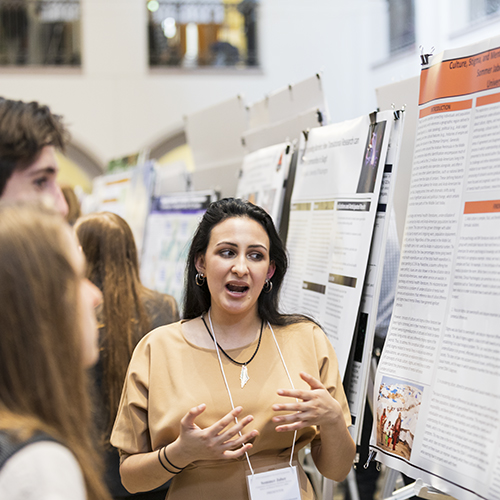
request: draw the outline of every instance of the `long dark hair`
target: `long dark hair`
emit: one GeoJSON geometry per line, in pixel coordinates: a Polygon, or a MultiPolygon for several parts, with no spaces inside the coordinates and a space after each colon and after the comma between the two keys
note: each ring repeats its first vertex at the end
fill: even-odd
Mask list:
{"type": "Polygon", "coordinates": [[[212,229],[218,224],[227,219],[235,217],[247,217],[256,221],[265,229],[270,241],[270,261],[275,263],[275,272],[271,279],[272,289],[269,293],[261,292],[258,301],[258,314],[261,319],[275,325],[284,325],[299,321],[307,320],[307,318],[296,315],[285,315],[280,313],[278,309],[279,293],[288,265],[288,260],[285,248],[271,218],[267,212],[260,207],[249,202],[233,198],[224,198],[211,204],[205,213],[193,237],[187,260],[185,276],[183,317],[188,320],[199,316],[210,308],[211,302],[211,295],[206,283],[201,287],[197,285],[195,279],[197,272],[195,262],[198,256],[205,254],[209,243],[212,229]]]}

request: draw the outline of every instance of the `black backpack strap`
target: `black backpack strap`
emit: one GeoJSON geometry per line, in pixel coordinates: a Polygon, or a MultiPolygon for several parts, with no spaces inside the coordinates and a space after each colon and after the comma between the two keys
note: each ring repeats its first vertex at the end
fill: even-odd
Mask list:
{"type": "Polygon", "coordinates": [[[0,431],[0,471],[9,458],[10,458],[17,452],[26,446],[33,443],[41,441],[57,441],[48,434],[41,432],[36,432],[33,436],[26,440],[19,440],[14,438],[10,432],[6,431],[0,431]]]}

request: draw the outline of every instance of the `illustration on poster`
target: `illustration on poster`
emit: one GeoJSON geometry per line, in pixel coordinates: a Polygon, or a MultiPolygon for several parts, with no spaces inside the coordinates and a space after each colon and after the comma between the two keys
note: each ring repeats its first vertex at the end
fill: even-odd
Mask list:
{"type": "Polygon", "coordinates": [[[403,381],[384,376],[381,381],[377,403],[377,444],[385,450],[396,454],[408,460],[410,459],[413,443],[423,392],[423,387],[403,381]]]}

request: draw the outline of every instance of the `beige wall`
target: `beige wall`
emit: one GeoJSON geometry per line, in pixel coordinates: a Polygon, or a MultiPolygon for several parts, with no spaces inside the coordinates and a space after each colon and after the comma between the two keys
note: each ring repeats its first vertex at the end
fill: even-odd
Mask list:
{"type": "MultiPolygon", "coordinates": [[[[322,69],[325,93],[333,122],[349,119],[372,111],[376,106],[375,89],[380,86],[419,74],[418,49],[396,58],[388,58],[386,0],[261,0],[259,41],[262,69],[252,71],[207,69],[190,72],[179,70],[149,70],[147,62],[146,9],[144,0],[81,0],[82,20],[83,66],[79,70],[46,69],[42,71],[26,68],[0,71],[0,94],[11,98],[34,99],[50,105],[56,112],[64,115],[75,141],[94,156],[102,166],[111,159],[124,156],[156,143],[182,126],[184,116],[240,93],[249,103],[261,99],[268,93],[308,77],[322,69]]],[[[481,39],[498,32],[500,20],[472,27],[461,26],[459,31],[450,14],[467,6],[467,0],[417,0],[417,44],[434,45],[437,51],[481,39]]]]}
{"type": "Polygon", "coordinates": [[[11,72],[0,71],[0,93],[10,98],[33,99],[49,104],[56,112],[64,115],[75,140],[89,151],[104,165],[112,158],[124,156],[150,145],[182,126],[183,116],[241,93],[249,102],[262,99],[267,93],[304,79],[323,69],[326,94],[334,119],[347,119],[372,110],[376,103],[369,72],[373,57],[374,44],[364,42],[371,32],[371,23],[380,15],[385,0],[313,0],[261,0],[260,45],[262,69],[253,71],[205,69],[193,73],[180,70],[148,70],[145,0],[81,0],[82,9],[83,63],[81,70],[36,70],[25,68],[11,72]]]}

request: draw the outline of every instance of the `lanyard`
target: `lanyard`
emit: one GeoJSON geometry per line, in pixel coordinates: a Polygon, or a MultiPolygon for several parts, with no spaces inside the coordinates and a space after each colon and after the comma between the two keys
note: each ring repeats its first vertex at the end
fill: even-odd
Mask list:
{"type": "MultiPolygon", "coordinates": [[[[208,314],[209,323],[212,333],[216,351],[220,367],[225,385],[230,401],[233,411],[235,407],[233,401],[232,396],[227,380],[223,366],[216,338],[211,319],[210,311],[209,309],[208,314]]],[[[290,382],[292,389],[296,390],[295,389],[294,385],[278,343],[273,330],[269,322],[267,324],[271,332],[283,365],[286,373],[290,382]]],[[[289,464],[291,468],[292,465],[294,450],[297,433],[295,429],[293,439],[291,453],[289,464]]],[[[248,454],[249,453],[245,452],[246,458],[252,475],[254,475],[254,471],[251,465],[250,459],[248,454]]],[[[238,423],[237,417],[235,417],[235,422],[238,423]]],[[[241,430],[238,435],[242,436],[241,430]]]]}

